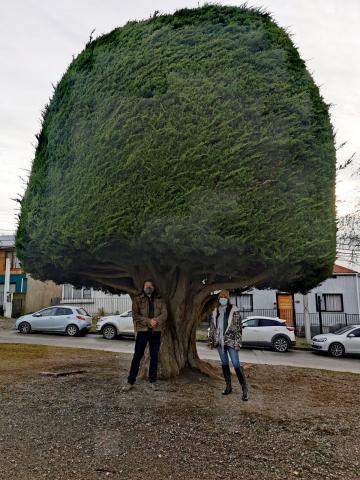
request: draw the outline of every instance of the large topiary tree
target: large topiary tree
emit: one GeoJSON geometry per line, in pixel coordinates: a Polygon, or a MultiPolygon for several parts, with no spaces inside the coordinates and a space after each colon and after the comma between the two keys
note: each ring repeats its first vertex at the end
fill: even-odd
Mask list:
{"type": "Polygon", "coordinates": [[[168,305],[170,315],[161,350],[162,369],[165,376],[177,373],[186,365],[198,365],[195,344],[196,324],[213,291],[222,288],[272,287],[303,292],[330,275],[335,255],[335,214],[334,199],[335,155],[333,131],[329,120],[328,109],[289,36],[265,13],[254,9],[216,6],[206,6],[202,8],[181,10],[172,15],[155,16],[146,21],[132,22],[92,41],[72,63],[56,88],[50,105],[46,107],[30,178],[22,203],[16,243],[18,254],[26,270],[37,278],[97,287],[115,292],[137,293],[145,277],[153,277],[168,305]]]}

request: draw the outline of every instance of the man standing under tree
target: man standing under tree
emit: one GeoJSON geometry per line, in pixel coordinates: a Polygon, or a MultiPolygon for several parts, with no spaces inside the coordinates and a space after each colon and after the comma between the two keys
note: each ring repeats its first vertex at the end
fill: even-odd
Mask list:
{"type": "Polygon", "coordinates": [[[157,377],[158,355],[160,346],[161,332],[163,326],[167,318],[167,310],[165,302],[156,291],[155,285],[152,280],[146,280],[143,285],[143,292],[133,300],[132,309],[132,313],[136,337],[134,355],[132,361],[128,378],[128,384],[124,386],[123,391],[128,391],[132,389],[137,377],[141,360],[144,354],[146,346],[149,342],[150,359],[149,372],[149,381],[151,386],[154,390],[158,390],[157,383],[157,377]]]}

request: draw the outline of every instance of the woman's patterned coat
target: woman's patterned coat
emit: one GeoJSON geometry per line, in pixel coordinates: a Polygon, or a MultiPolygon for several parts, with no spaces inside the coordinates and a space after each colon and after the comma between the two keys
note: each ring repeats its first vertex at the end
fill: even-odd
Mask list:
{"type": "MultiPolygon", "coordinates": [[[[224,333],[224,345],[230,347],[235,348],[235,346],[241,347],[242,343],[242,321],[239,309],[234,305],[229,304],[225,314],[228,319],[228,325],[226,330],[224,333]]],[[[217,331],[217,326],[218,310],[217,308],[213,311],[210,325],[209,336],[209,342],[213,347],[217,347],[220,342],[218,338],[217,331]]]]}

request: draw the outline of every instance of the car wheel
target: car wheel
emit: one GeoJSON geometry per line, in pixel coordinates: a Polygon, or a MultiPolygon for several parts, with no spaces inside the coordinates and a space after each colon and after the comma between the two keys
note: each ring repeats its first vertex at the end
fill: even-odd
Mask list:
{"type": "Polygon", "coordinates": [[[27,322],[21,322],[18,328],[19,332],[23,334],[26,334],[30,333],[31,329],[31,325],[27,322]]]}
{"type": "Polygon", "coordinates": [[[334,357],[340,357],[344,355],[345,353],[345,349],[341,343],[335,342],[336,343],[332,343],[329,348],[329,353],[334,357]]]}
{"type": "Polygon", "coordinates": [[[79,333],[79,329],[75,324],[71,324],[66,327],[66,331],[67,335],[71,336],[73,337],[78,335],[79,333]]]}
{"type": "Polygon", "coordinates": [[[110,340],[114,339],[116,337],[117,333],[116,329],[114,326],[110,325],[105,325],[102,330],[102,334],[105,339],[110,340]]]}
{"type": "Polygon", "coordinates": [[[273,342],[273,349],[277,352],[282,353],[286,352],[289,348],[289,343],[287,339],[283,336],[279,336],[278,338],[277,336],[273,342]]]}

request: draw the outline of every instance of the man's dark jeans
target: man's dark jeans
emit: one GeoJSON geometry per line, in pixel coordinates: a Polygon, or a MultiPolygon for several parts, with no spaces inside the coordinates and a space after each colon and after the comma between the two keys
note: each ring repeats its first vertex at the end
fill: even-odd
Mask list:
{"type": "Polygon", "coordinates": [[[140,363],[145,351],[148,341],[149,343],[150,358],[149,373],[149,381],[152,383],[156,382],[157,378],[158,355],[160,346],[161,332],[149,330],[150,331],[142,331],[137,333],[135,345],[135,350],[131,365],[130,372],[128,378],[128,383],[134,384],[139,371],[140,363]]]}

